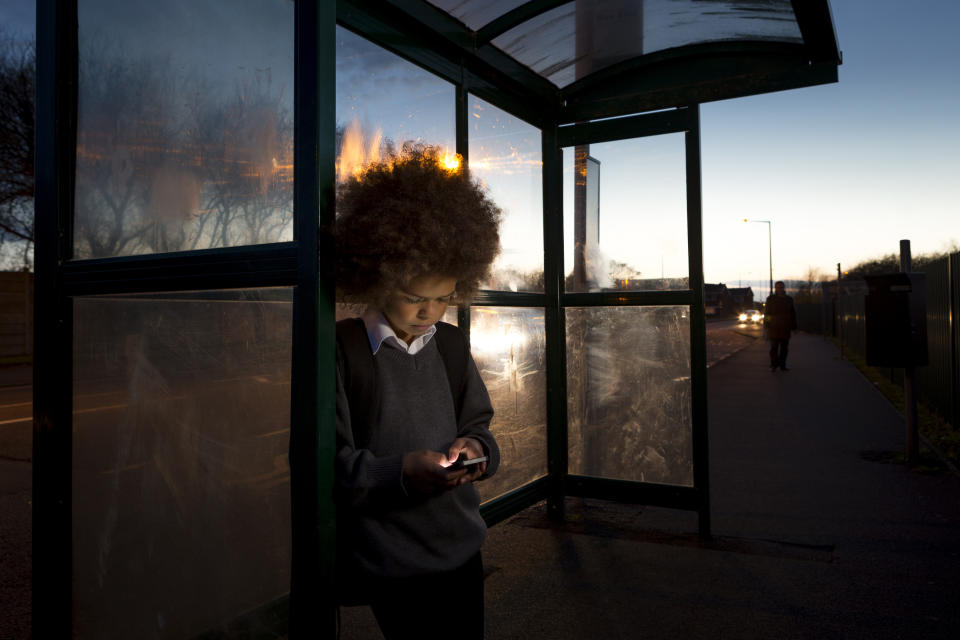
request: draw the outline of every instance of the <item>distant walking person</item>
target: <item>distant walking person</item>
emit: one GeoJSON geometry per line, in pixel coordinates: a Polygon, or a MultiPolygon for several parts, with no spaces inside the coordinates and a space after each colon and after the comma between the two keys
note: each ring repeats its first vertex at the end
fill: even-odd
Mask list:
{"type": "Polygon", "coordinates": [[[785,295],[785,284],[779,280],[775,285],[775,290],[773,295],[767,297],[764,315],[764,323],[771,346],[769,354],[771,371],[775,372],[778,368],[783,371],[787,371],[786,362],[791,334],[797,327],[796,313],[792,297],[785,295]]]}

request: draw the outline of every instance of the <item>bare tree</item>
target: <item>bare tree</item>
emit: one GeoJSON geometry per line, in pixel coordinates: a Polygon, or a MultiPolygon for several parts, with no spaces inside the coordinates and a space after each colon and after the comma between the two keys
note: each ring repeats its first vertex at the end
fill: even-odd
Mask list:
{"type": "Polygon", "coordinates": [[[0,32],[0,261],[7,267],[32,268],[34,235],[34,212],[33,201],[34,179],[34,129],[35,45],[33,41],[19,42],[0,32]]]}
{"type": "Polygon", "coordinates": [[[91,46],[81,58],[76,201],[75,247],[78,258],[200,249],[275,242],[292,238],[292,187],[293,133],[292,114],[282,88],[274,89],[269,71],[250,70],[228,91],[195,72],[185,74],[182,66],[157,56],[139,59],[91,46]]]}

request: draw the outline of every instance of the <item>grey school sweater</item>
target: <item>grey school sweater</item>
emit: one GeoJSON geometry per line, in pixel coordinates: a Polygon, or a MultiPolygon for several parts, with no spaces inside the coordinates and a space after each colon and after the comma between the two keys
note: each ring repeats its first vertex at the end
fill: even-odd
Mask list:
{"type": "Polygon", "coordinates": [[[486,526],[479,513],[479,495],[471,482],[436,496],[426,497],[408,494],[401,483],[403,454],[425,448],[445,453],[456,437],[472,437],[480,441],[489,460],[484,478],[494,474],[499,464],[499,449],[488,427],[494,412],[486,390],[472,357],[468,363],[463,404],[458,421],[442,358],[433,339],[414,356],[384,343],[373,358],[381,400],[379,414],[367,449],[355,448],[350,419],[350,409],[338,366],[337,389],[337,495],[340,506],[338,527],[345,527],[347,535],[339,539],[348,543],[349,564],[362,572],[377,576],[400,577],[458,568],[480,549],[486,535],[486,526]]]}

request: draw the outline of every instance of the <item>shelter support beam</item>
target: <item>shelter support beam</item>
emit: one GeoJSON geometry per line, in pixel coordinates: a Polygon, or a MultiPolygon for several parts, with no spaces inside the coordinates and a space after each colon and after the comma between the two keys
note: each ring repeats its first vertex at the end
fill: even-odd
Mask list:
{"type": "Polygon", "coordinates": [[[706,372],[706,335],[702,236],[702,200],[699,105],[689,107],[689,123],[685,137],[687,222],[689,271],[689,284],[692,296],[690,309],[691,383],[691,409],[693,432],[694,485],[697,492],[697,508],[699,516],[699,532],[702,538],[710,538],[711,531],[709,480],[708,406],[706,372]]]}

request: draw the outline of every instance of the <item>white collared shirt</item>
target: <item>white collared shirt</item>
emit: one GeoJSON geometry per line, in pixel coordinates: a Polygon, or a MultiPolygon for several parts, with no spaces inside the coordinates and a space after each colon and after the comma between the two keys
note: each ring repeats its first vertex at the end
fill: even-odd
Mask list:
{"type": "Polygon", "coordinates": [[[428,344],[437,330],[434,324],[424,334],[415,338],[409,345],[398,337],[380,310],[372,306],[368,306],[362,317],[371,347],[373,353],[376,354],[382,345],[386,343],[411,355],[416,354],[428,344]]]}

